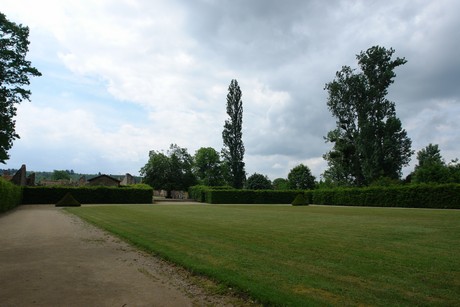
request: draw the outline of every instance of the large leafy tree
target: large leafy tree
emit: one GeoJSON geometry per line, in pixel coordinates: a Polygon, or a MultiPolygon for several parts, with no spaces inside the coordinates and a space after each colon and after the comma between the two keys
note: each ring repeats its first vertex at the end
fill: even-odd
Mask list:
{"type": "Polygon", "coordinates": [[[265,175],[259,174],[260,173],[255,173],[253,174],[247,178],[246,184],[246,188],[248,189],[255,190],[269,190],[273,189],[272,183],[271,182],[269,178],[265,175]]]}
{"type": "Polygon", "coordinates": [[[29,28],[9,21],[4,14],[0,13],[0,162],[3,163],[9,158],[8,151],[12,146],[14,140],[20,137],[15,130],[15,118],[17,110],[16,105],[24,100],[29,100],[31,94],[30,90],[25,89],[24,86],[30,85],[29,76],[40,76],[41,74],[37,69],[31,66],[31,62],[26,60],[29,42],[28,40],[29,28]]]}
{"type": "Polygon", "coordinates": [[[243,109],[241,97],[242,93],[237,81],[238,80],[232,80],[228,88],[227,103],[227,113],[229,117],[225,122],[222,134],[224,147],[223,147],[222,152],[223,158],[229,169],[230,173],[230,184],[235,188],[242,188],[246,177],[245,168],[245,164],[243,160],[245,150],[242,138],[242,129],[243,109]]]}
{"type": "Polygon", "coordinates": [[[315,187],[315,178],[311,173],[310,169],[306,165],[302,164],[295,166],[289,173],[288,176],[288,180],[289,188],[292,189],[304,190],[305,189],[314,189],[315,187]]]}
{"type": "Polygon", "coordinates": [[[217,186],[225,184],[222,164],[219,153],[215,149],[211,147],[203,147],[197,150],[193,158],[194,162],[193,170],[200,183],[204,185],[211,186],[217,186]]]}
{"type": "Polygon", "coordinates": [[[144,182],[150,185],[155,189],[162,189],[167,191],[167,196],[170,197],[172,190],[187,190],[189,186],[196,184],[196,179],[192,171],[193,160],[192,156],[188,153],[186,148],[182,148],[172,143],[166,154],[153,150],[149,152],[149,159],[145,166],[141,168],[140,172],[144,182]]]}
{"type": "Polygon", "coordinates": [[[439,148],[437,144],[434,145],[430,143],[429,145],[417,152],[417,157],[418,163],[415,167],[414,172],[412,176],[414,182],[419,183],[445,183],[450,181],[450,168],[446,164],[443,159],[439,148]]]}
{"type": "Polygon", "coordinates": [[[393,49],[388,50],[383,47],[375,46],[359,54],[357,58],[360,72],[345,66],[336,73],[336,78],[324,87],[328,92],[327,105],[333,116],[337,118],[337,127],[328,133],[325,140],[334,144],[333,149],[324,155],[329,166],[324,175],[325,179],[339,184],[354,185],[367,185],[382,177],[396,179],[400,178],[402,167],[407,165],[413,152],[411,150],[411,142],[402,126],[401,122],[396,116],[395,103],[385,98],[388,92],[388,88],[394,81],[395,76],[394,69],[406,63],[405,58],[392,59],[393,49]]]}

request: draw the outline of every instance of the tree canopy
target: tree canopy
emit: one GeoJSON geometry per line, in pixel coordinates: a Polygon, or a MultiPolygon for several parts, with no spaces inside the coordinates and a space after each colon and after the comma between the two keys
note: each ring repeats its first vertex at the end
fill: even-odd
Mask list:
{"type": "Polygon", "coordinates": [[[222,150],[222,153],[224,161],[228,166],[230,173],[230,184],[235,188],[242,188],[246,177],[245,168],[245,164],[243,161],[245,150],[242,138],[242,121],[243,117],[242,94],[241,90],[238,84],[237,80],[233,79],[229,85],[227,99],[227,113],[229,117],[225,122],[222,134],[224,146],[222,150]]]}
{"type": "Polygon", "coordinates": [[[188,188],[196,183],[196,179],[192,171],[193,159],[188,153],[186,148],[182,148],[172,143],[166,154],[153,150],[149,152],[149,159],[145,166],[141,168],[140,172],[144,182],[150,185],[155,189],[162,189],[167,191],[169,197],[171,190],[187,190],[188,188]]]}
{"type": "Polygon", "coordinates": [[[291,169],[288,175],[288,180],[289,188],[292,189],[302,190],[309,189],[315,189],[315,177],[311,174],[311,170],[305,164],[301,164],[291,169]]]}
{"type": "Polygon", "coordinates": [[[29,31],[28,27],[16,24],[8,20],[4,14],[0,13],[0,162],[3,163],[9,158],[8,151],[12,147],[13,141],[19,137],[15,130],[15,118],[17,110],[16,105],[22,101],[30,99],[31,92],[23,87],[30,84],[29,77],[42,75],[37,69],[31,66],[31,62],[26,60],[28,50],[29,40],[28,42],[29,31]]]}
{"type": "Polygon", "coordinates": [[[268,190],[273,189],[272,184],[268,177],[264,175],[257,173],[253,174],[247,178],[246,184],[246,188],[248,189],[255,190],[268,190]]]}
{"type": "Polygon", "coordinates": [[[202,185],[213,186],[225,185],[224,175],[224,171],[220,157],[219,153],[215,149],[211,147],[203,147],[197,150],[193,158],[194,165],[193,170],[196,176],[202,185]]]}
{"type": "Polygon", "coordinates": [[[416,183],[460,183],[460,166],[458,163],[458,159],[452,161],[448,164],[445,163],[438,145],[429,143],[429,145],[417,152],[417,158],[418,162],[412,175],[412,181],[416,183]]]}
{"type": "Polygon", "coordinates": [[[343,66],[332,82],[326,84],[325,88],[328,92],[327,105],[333,116],[337,118],[336,128],[328,133],[325,140],[334,144],[333,149],[324,155],[329,167],[323,176],[328,180],[339,184],[352,185],[367,185],[380,178],[385,177],[396,179],[400,179],[402,167],[408,165],[412,153],[411,142],[402,126],[401,122],[396,116],[395,103],[385,98],[388,92],[388,88],[394,81],[395,76],[394,69],[407,61],[403,58],[397,58],[392,61],[393,49],[388,50],[383,47],[374,46],[356,56],[361,71],[357,71],[347,66],[343,66]]]}

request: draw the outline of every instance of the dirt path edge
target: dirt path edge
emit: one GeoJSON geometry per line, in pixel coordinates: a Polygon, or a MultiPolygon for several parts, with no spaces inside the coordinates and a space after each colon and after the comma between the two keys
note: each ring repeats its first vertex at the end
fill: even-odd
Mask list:
{"type": "Polygon", "coordinates": [[[254,302],[231,293],[219,294],[223,288],[207,278],[193,275],[184,269],[138,249],[115,236],[88,223],[74,215],[51,205],[23,205],[13,210],[0,215],[0,275],[2,306],[89,306],[255,306],[254,302]]]}

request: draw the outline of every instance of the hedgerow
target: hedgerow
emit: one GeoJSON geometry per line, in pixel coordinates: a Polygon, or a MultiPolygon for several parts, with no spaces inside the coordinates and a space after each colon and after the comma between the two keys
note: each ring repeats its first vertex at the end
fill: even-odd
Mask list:
{"type": "Polygon", "coordinates": [[[291,204],[294,206],[307,206],[309,205],[308,200],[306,197],[305,193],[298,193],[298,194],[294,200],[293,200],[291,204]]]}
{"type": "MultiPolygon", "coordinates": [[[[419,184],[417,185],[381,186],[350,188],[319,189],[302,191],[308,204],[347,206],[392,207],[419,208],[460,209],[460,184],[419,184]]],[[[291,204],[300,191],[291,190],[280,191],[266,190],[247,190],[225,189],[216,189],[212,187],[200,186],[194,186],[189,189],[190,196],[197,201],[216,204],[291,204]]]]}
{"type": "Polygon", "coordinates": [[[143,185],[143,186],[135,185],[137,186],[125,187],[106,187],[98,186],[92,187],[88,186],[82,187],[64,187],[60,186],[40,187],[25,187],[23,191],[23,204],[55,204],[68,193],[71,193],[76,200],[82,204],[127,204],[152,203],[153,191],[151,187],[143,185]]]}
{"type": "Polygon", "coordinates": [[[0,212],[4,212],[9,210],[21,204],[22,194],[22,188],[7,181],[0,177],[0,212]]]}
{"type": "Polygon", "coordinates": [[[189,195],[190,198],[200,202],[208,202],[206,198],[207,196],[207,192],[211,190],[236,190],[229,186],[210,186],[200,185],[197,185],[189,187],[188,191],[189,195]]]}
{"type": "Polygon", "coordinates": [[[201,202],[205,202],[213,204],[290,204],[295,198],[299,191],[287,190],[289,191],[259,190],[239,190],[226,187],[193,186],[189,188],[189,194],[191,198],[201,202]]]}
{"type": "Polygon", "coordinates": [[[305,191],[307,196],[311,199],[311,203],[322,205],[353,206],[388,207],[423,208],[456,209],[460,209],[460,184],[419,184],[417,185],[410,185],[379,187],[347,188],[323,189],[305,191]]]}

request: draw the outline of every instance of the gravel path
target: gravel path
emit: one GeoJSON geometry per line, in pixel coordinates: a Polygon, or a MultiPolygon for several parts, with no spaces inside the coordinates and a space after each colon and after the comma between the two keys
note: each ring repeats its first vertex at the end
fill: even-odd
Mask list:
{"type": "Polygon", "coordinates": [[[214,306],[251,305],[235,297],[212,294],[213,286],[211,282],[191,276],[186,271],[139,251],[115,237],[84,222],[78,218],[53,206],[41,205],[25,205],[0,216],[0,306],[214,306]]]}

